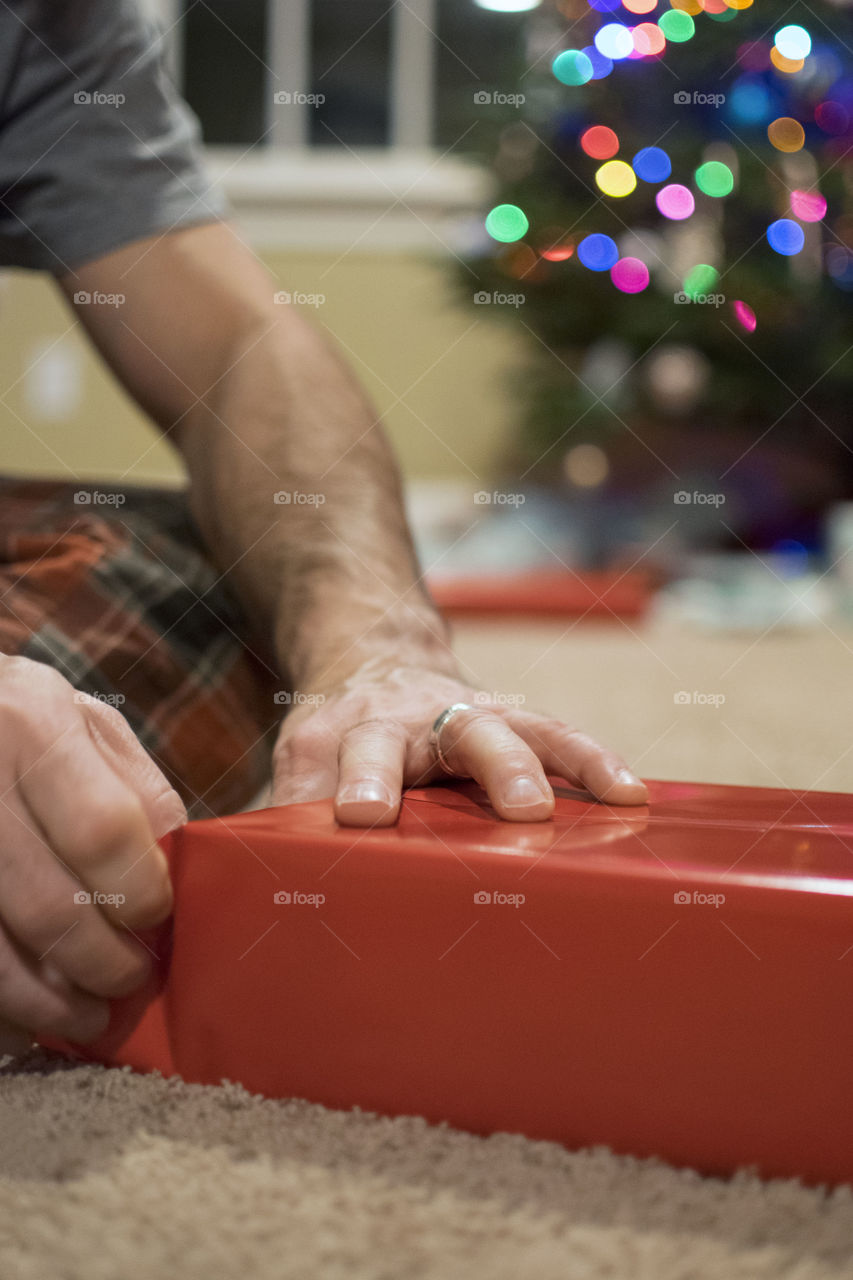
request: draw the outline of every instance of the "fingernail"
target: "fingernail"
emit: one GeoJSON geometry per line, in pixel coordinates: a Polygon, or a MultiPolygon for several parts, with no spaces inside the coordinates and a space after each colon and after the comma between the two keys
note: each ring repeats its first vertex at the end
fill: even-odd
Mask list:
{"type": "Polygon", "coordinates": [[[389,806],[394,805],[394,800],[389,789],[384,785],[378,782],[363,782],[343,789],[338,796],[338,804],[345,804],[354,803],[358,804],[379,803],[389,806]]]}
{"type": "Polygon", "coordinates": [[[535,805],[541,805],[549,799],[538,784],[532,777],[520,776],[512,779],[508,784],[505,795],[505,803],[514,807],[531,807],[535,805]]]}
{"type": "Polygon", "coordinates": [[[617,772],[616,779],[619,782],[627,785],[643,785],[640,779],[628,769],[621,769],[617,772]]]}

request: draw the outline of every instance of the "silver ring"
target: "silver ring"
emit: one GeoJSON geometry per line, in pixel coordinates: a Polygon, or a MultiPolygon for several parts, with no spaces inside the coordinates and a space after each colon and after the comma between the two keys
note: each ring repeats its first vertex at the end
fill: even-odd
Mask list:
{"type": "Polygon", "coordinates": [[[429,736],[429,744],[433,751],[436,761],[445,773],[453,777],[465,777],[469,775],[460,774],[449,765],[443,755],[440,743],[440,736],[449,719],[458,711],[467,710],[475,710],[472,706],[463,702],[459,702],[451,705],[442,712],[433,723],[429,736]]]}

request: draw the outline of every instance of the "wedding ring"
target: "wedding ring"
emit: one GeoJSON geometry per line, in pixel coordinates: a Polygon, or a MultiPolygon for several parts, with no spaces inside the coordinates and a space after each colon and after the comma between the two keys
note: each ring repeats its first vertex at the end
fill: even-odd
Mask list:
{"type": "Polygon", "coordinates": [[[469,775],[460,774],[451,767],[445,759],[441,749],[440,736],[450,718],[459,711],[475,709],[469,704],[461,702],[453,704],[444,710],[433,723],[429,737],[429,744],[433,751],[436,761],[445,773],[453,777],[465,777],[469,775]]]}

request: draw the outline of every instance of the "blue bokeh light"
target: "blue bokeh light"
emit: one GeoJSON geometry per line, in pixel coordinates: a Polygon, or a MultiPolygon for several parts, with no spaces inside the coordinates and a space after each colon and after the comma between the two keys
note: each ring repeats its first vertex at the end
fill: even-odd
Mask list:
{"type": "Polygon", "coordinates": [[[632,166],[639,179],[649,183],[657,183],[665,180],[671,175],[672,165],[669,157],[663,149],[654,146],[643,148],[637,152],[632,161],[632,166]]]}
{"type": "Polygon", "coordinates": [[[593,45],[583,47],[581,52],[588,58],[592,67],[592,79],[597,80],[605,78],[613,69],[614,64],[611,58],[606,57],[593,45]]]}
{"type": "Polygon", "coordinates": [[[803,229],[798,223],[790,219],[783,218],[775,221],[767,229],[767,240],[774,251],[784,256],[793,256],[802,250],[805,238],[803,229]]]}
{"type": "Polygon", "coordinates": [[[759,76],[743,75],[736,81],[728,97],[727,106],[728,113],[739,123],[748,124],[762,124],[775,114],[774,106],[770,92],[767,86],[759,76]]]}
{"type": "Polygon", "coordinates": [[[582,264],[592,271],[609,271],[619,259],[619,252],[615,241],[609,236],[599,233],[594,233],[585,237],[578,246],[577,255],[582,264]]]}

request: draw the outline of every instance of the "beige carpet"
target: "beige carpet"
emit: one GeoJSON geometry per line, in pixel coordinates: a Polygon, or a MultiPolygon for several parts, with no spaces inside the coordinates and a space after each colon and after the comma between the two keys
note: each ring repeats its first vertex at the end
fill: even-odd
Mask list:
{"type": "MultiPolygon", "coordinates": [[[[0,1280],[232,1280],[404,1280],[826,1280],[853,1276],[853,1197],[847,1187],[827,1193],[784,1181],[764,1183],[744,1173],[726,1182],[656,1163],[615,1157],[603,1149],[572,1154],[555,1145],[501,1134],[484,1140],[409,1118],[392,1120],[252,1097],[236,1085],[211,1088],[97,1068],[75,1068],[52,1055],[38,1053],[0,1069],[0,1280]]],[[[819,631],[809,637],[770,635],[751,650],[752,638],[716,639],[650,627],[635,636],[619,628],[518,627],[498,633],[472,625],[458,630],[458,651],[487,686],[523,692],[533,706],[551,705],[622,748],[649,775],[849,789],[852,636],[819,631]],[[724,707],[674,705],[674,691],[695,689],[726,692],[724,707]]]]}

